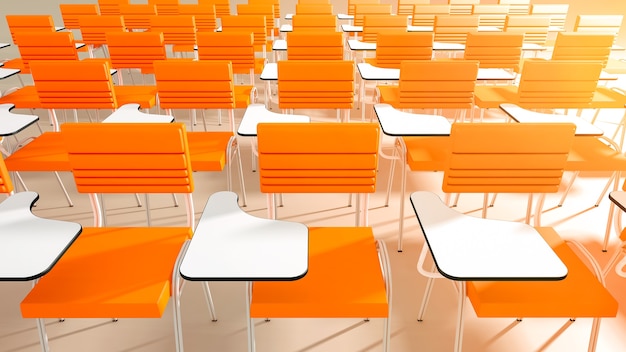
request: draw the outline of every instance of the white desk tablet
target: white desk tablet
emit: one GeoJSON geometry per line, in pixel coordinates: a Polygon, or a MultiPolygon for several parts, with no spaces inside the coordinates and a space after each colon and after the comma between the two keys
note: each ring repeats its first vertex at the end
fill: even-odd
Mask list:
{"type": "Polygon", "coordinates": [[[308,269],[308,228],[303,224],[292,222],[259,218],[250,215],[241,210],[237,202],[237,195],[232,192],[217,192],[209,198],[180,267],[180,275],[187,280],[204,281],[223,280],[246,281],[271,280],[295,280],[304,276],[308,269]]]}
{"type": "Polygon", "coordinates": [[[501,104],[500,107],[507,115],[516,121],[522,123],[571,123],[576,126],[575,135],[578,136],[601,136],[605,133],[599,128],[587,121],[581,118],[567,115],[551,114],[539,113],[522,108],[514,104],[510,104],[501,104]]]}
{"type": "Polygon", "coordinates": [[[438,115],[416,114],[403,112],[394,108],[390,105],[386,104],[375,104],[374,109],[379,121],[382,130],[385,135],[394,136],[450,136],[451,125],[445,117],[438,115]]]}
{"type": "Polygon", "coordinates": [[[567,268],[548,244],[534,228],[526,224],[515,222],[478,218],[460,213],[446,206],[435,193],[421,191],[411,194],[410,199],[427,243],[439,272],[446,277],[453,280],[561,280],[569,274],[567,268]]]}
{"type": "Polygon", "coordinates": [[[0,136],[8,136],[13,135],[21,131],[27,127],[35,123],[39,120],[39,117],[35,115],[29,115],[12,113],[11,111],[15,105],[6,103],[7,104],[0,104],[0,136]]]}
{"type": "Polygon", "coordinates": [[[130,103],[122,106],[113,112],[113,113],[103,120],[103,123],[170,123],[174,121],[174,117],[170,115],[166,115],[150,114],[139,111],[140,105],[135,103],[130,103]]]}
{"type": "Polygon", "coordinates": [[[252,104],[247,107],[245,111],[236,134],[243,136],[248,136],[252,137],[257,136],[257,125],[260,123],[291,123],[295,122],[302,123],[310,123],[310,117],[304,115],[282,114],[269,111],[263,104],[252,104]]]}
{"type": "Polygon", "coordinates": [[[77,223],[40,218],[32,214],[31,207],[39,197],[36,192],[19,192],[0,203],[0,280],[31,280],[39,278],[48,272],[61,257],[82,231],[81,225],[77,223]]]}

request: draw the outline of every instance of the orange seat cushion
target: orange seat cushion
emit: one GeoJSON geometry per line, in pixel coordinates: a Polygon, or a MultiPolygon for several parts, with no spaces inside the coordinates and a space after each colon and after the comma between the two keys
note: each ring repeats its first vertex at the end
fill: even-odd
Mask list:
{"type": "Polygon", "coordinates": [[[511,318],[528,317],[561,317],[566,318],[589,317],[615,317],[618,309],[617,302],[595,277],[585,264],[568,245],[556,233],[552,228],[537,228],[540,233],[568,268],[568,274],[566,278],[560,281],[479,281],[467,282],[467,294],[478,317],[507,317],[511,318]]]}
{"type": "Polygon", "coordinates": [[[449,136],[436,136],[432,137],[403,137],[407,150],[407,163],[412,171],[441,171],[445,169],[451,154],[451,140],[449,136]]]}
{"type": "Polygon", "coordinates": [[[371,318],[388,316],[388,306],[384,280],[382,276],[372,229],[368,227],[338,227],[336,228],[309,228],[309,264],[307,273],[301,280],[277,282],[254,282],[251,306],[251,316],[258,318],[309,318],[348,317],[371,318]]]}
{"type": "MultiPolygon", "coordinates": [[[[156,86],[121,86],[117,85],[115,88],[115,93],[118,105],[118,106],[122,106],[126,104],[133,103],[139,104],[141,108],[145,109],[153,107],[156,103],[157,90],[156,86]]],[[[122,74],[119,71],[118,74],[122,74]]]]}
{"type": "Polygon", "coordinates": [[[24,62],[21,58],[17,58],[6,61],[3,66],[5,68],[14,69],[18,69],[22,72],[19,73],[30,73],[26,69],[24,62]]]}
{"type": "Polygon", "coordinates": [[[21,311],[24,318],[92,318],[161,317],[170,296],[170,283],[175,262],[183,243],[192,236],[191,228],[169,227],[138,227],[136,228],[84,228],[81,234],[50,272],[43,277],[21,303],[21,311]]]}
{"type": "Polygon", "coordinates": [[[41,103],[39,99],[38,93],[35,86],[26,86],[21,88],[16,91],[4,96],[0,97],[0,104],[9,103],[14,104],[16,108],[29,108],[27,109],[42,108],[41,103]]]}
{"type": "Polygon", "coordinates": [[[234,85],[235,104],[235,108],[247,108],[248,105],[252,103],[250,95],[253,88],[253,86],[249,85],[234,85]]]}
{"type": "Polygon", "coordinates": [[[233,132],[188,132],[187,137],[191,161],[191,166],[193,171],[219,171],[223,170],[227,160],[227,148],[231,137],[233,136],[233,132]]]}
{"type": "Polygon", "coordinates": [[[575,137],[566,163],[566,170],[571,171],[626,171],[626,157],[621,153],[611,148],[607,144],[596,137],[584,137],[575,137]]]}
{"type": "Polygon", "coordinates": [[[62,135],[58,132],[45,132],[34,139],[23,147],[19,149],[5,159],[5,163],[9,171],[71,171],[68,156],[62,135]]]}

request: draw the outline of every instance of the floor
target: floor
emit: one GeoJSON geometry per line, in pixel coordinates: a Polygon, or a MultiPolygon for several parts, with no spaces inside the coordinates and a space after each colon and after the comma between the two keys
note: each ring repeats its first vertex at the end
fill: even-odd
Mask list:
{"type": "MultiPolygon", "coordinates": [[[[405,206],[405,236],[403,253],[396,252],[399,211],[399,172],[396,172],[389,205],[385,207],[385,194],[390,162],[381,159],[377,190],[370,199],[370,223],[377,238],[385,240],[390,251],[393,285],[391,351],[449,351],[453,349],[456,317],[456,297],[454,286],[443,280],[437,281],[423,323],[416,320],[426,281],[414,268],[424,239],[410,206],[405,206]]],[[[174,340],[171,306],[161,319],[122,319],[116,322],[105,319],[69,319],[64,322],[49,319],[46,323],[52,351],[174,351],[174,340]]],[[[368,322],[358,319],[274,319],[269,322],[255,321],[258,352],[381,351],[382,321],[373,319],[368,322]]],[[[519,323],[512,319],[477,319],[471,307],[466,307],[464,351],[584,351],[588,343],[591,319],[580,319],[569,326],[568,319],[527,319],[519,323]]],[[[211,323],[199,283],[189,282],[184,289],[182,305],[184,339],[186,351],[245,351],[247,346],[244,295],[244,283],[216,282],[211,284],[219,320],[211,323]]],[[[543,225],[555,227],[562,237],[580,241],[603,266],[618,244],[617,236],[612,235],[609,253],[602,253],[600,248],[605,229],[609,203],[606,194],[598,206],[594,205],[609,175],[601,173],[586,173],[580,175],[562,207],[557,206],[561,193],[549,195],[544,209],[543,225]]],[[[35,320],[20,318],[19,303],[32,285],[28,282],[0,282],[0,352],[40,351],[35,320]]],[[[67,173],[61,175],[76,206],[68,206],[53,176],[46,173],[25,173],[24,178],[29,188],[40,193],[40,199],[33,211],[37,216],[79,222],[84,226],[91,226],[91,211],[87,196],[76,193],[71,175],[67,173]]],[[[286,195],[277,217],[314,226],[350,226],[354,219],[347,195],[286,195]]],[[[606,285],[622,306],[617,317],[602,321],[597,351],[618,351],[626,349],[626,307],[626,279],[619,278],[611,270],[606,285]]],[[[109,225],[144,225],[145,209],[137,206],[132,196],[109,196],[106,201],[109,225]]],[[[248,201],[247,212],[258,217],[266,217],[265,196],[259,192],[258,175],[251,170],[250,139],[240,137],[248,201]]],[[[196,220],[200,216],[205,202],[211,194],[226,188],[225,173],[194,173],[196,220]]],[[[183,208],[174,208],[170,196],[153,196],[150,200],[154,225],[181,225],[185,220],[183,208]]],[[[524,220],[525,196],[500,195],[494,207],[489,209],[489,217],[518,221],[524,220]]],[[[407,180],[407,191],[428,190],[441,195],[441,172],[409,173],[407,180]]],[[[480,217],[481,195],[462,195],[457,210],[480,217]]],[[[611,136],[624,110],[603,111],[597,124],[611,136]]],[[[296,111],[311,116],[314,121],[335,121],[334,111],[296,111]]],[[[214,113],[208,113],[207,124],[211,130],[227,129],[226,124],[218,127],[214,113]]],[[[497,122],[505,119],[500,111],[487,111],[486,122],[497,122]]],[[[45,111],[35,111],[41,117],[40,126],[45,130],[50,129],[45,111]]],[[[186,111],[174,112],[179,121],[189,122],[186,111]]],[[[32,127],[20,134],[20,138],[40,133],[32,127]]],[[[352,110],[353,120],[358,120],[361,111],[352,110]]],[[[593,112],[585,111],[582,118],[590,119],[593,112]]],[[[392,138],[384,138],[385,145],[392,145],[392,138]]],[[[87,116],[81,113],[80,120],[87,121],[87,116]]],[[[567,174],[563,181],[568,182],[572,174],[567,174]]],[[[622,78],[614,84],[624,86],[622,78]]],[[[244,111],[237,111],[236,117],[240,118],[244,111]]],[[[3,88],[11,82],[2,82],[3,88]]]]}

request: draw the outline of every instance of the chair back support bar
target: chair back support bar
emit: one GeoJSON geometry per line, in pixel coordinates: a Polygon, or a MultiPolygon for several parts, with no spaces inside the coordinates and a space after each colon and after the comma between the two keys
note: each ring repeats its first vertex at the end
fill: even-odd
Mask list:
{"type": "Polygon", "coordinates": [[[443,190],[447,193],[542,193],[557,192],[560,184],[574,136],[575,128],[574,124],[484,124],[458,123],[452,125],[451,136],[451,154],[448,168],[444,171],[443,190]]]}
{"type": "Polygon", "coordinates": [[[65,123],[60,128],[68,150],[68,155],[78,191],[84,193],[189,193],[193,191],[192,172],[185,128],[183,123],[165,124],[138,124],[116,123],[95,125],[91,124],[65,123]],[[151,138],[137,138],[145,133],[151,138]],[[125,143],[118,143],[121,139],[125,143]]]}
{"type": "Polygon", "coordinates": [[[305,124],[289,123],[258,124],[259,165],[261,192],[266,193],[373,193],[375,189],[375,180],[378,164],[379,127],[375,124],[367,123],[352,123],[348,124],[326,123],[305,124]]]}

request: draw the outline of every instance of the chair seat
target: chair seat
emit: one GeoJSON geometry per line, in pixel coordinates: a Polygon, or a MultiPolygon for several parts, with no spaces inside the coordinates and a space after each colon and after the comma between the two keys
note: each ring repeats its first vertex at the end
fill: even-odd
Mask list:
{"type": "Polygon", "coordinates": [[[438,136],[434,137],[403,137],[407,150],[407,163],[412,171],[439,171],[444,170],[447,166],[447,161],[451,153],[451,139],[447,136],[438,136]]]}
{"type": "MultiPolygon", "coordinates": [[[[266,59],[262,58],[255,58],[254,61],[254,74],[261,74],[264,68],[266,59]]],[[[239,68],[233,67],[233,73],[236,74],[249,74],[250,70],[249,68],[239,68]]]]}
{"type": "Polygon", "coordinates": [[[467,282],[467,294],[475,310],[478,317],[562,317],[567,318],[590,317],[616,317],[618,309],[617,302],[595,277],[585,264],[568,245],[556,233],[552,228],[536,228],[568,268],[568,274],[566,278],[560,281],[481,281],[467,282]]]}
{"type": "Polygon", "coordinates": [[[81,234],[50,272],[42,278],[21,303],[22,316],[26,318],[94,318],[161,317],[170,296],[170,285],[174,263],[184,242],[192,237],[192,229],[184,227],[139,227],[135,228],[84,228],[81,234]]]}
{"type": "Polygon", "coordinates": [[[15,58],[5,62],[3,66],[5,68],[15,69],[19,69],[22,73],[29,73],[26,69],[24,62],[21,58],[15,58]]]}
{"type": "Polygon", "coordinates": [[[371,318],[388,316],[388,306],[384,280],[382,276],[372,229],[368,227],[341,227],[337,228],[309,228],[309,268],[307,274],[301,280],[278,282],[254,282],[251,306],[251,317],[262,318],[309,318],[346,317],[371,318]]]}
{"type": "Polygon", "coordinates": [[[133,103],[139,104],[141,108],[145,108],[144,109],[153,107],[156,103],[157,90],[156,86],[136,86],[132,85],[128,86],[121,85],[117,85],[115,88],[115,93],[118,105],[118,106],[122,106],[126,104],[133,103]]]}
{"type": "Polygon", "coordinates": [[[27,109],[42,108],[41,103],[35,86],[26,86],[21,88],[16,91],[4,96],[0,97],[0,104],[9,103],[14,104],[16,108],[29,108],[27,109]]]}
{"type": "Polygon", "coordinates": [[[234,85],[235,103],[235,108],[245,108],[252,103],[251,98],[251,93],[253,89],[253,85],[234,85]]]}
{"type": "Polygon", "coordinates": [[[227,155],[227,148],[233,135],[233,132],[188,132],[187,137],[191,161],[192,170],[197,171],[219,171],[223,170],[226,163],[227,155]]]}
{"type": "Polygon", "coordinates": [[[45,132],[21,148],[16,151],[5,159],[7,169],[11,171],[70,171],[69,159],[62,135],[58,132],[45,132]]]}
{"type": "Polygon", "coordinates": [[[609,172],[616,171],[626,171],[626,157],[622,154],[608,146],[607,144],[595,137],[575,137],[566,164],[566,170],[575,171],[605,171],[609,172]]]}

